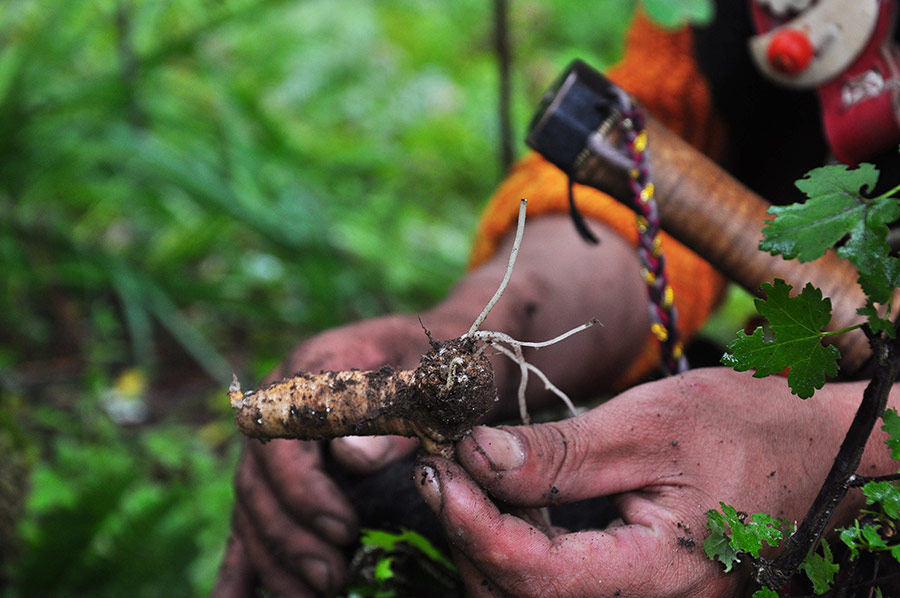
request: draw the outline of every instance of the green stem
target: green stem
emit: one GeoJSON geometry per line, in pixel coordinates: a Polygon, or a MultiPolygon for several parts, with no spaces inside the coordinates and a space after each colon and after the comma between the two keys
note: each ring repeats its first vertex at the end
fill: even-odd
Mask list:
{"type": "Polygon", "coordinates": [[[859,329],[864,325],[861,323],[857,324],[839,330],[831,331],[825,331],[820,333],[823,338],[829,336],[841,334],[855,330],[859,329]]]}
{"type": "Polygon", "coordinates": [[[896,194],[900,193],[900,183],[898,185],[886,192],[882,194],[875,198],[876,200],[881,199],[885,199],[890,197],[896,194]]]}

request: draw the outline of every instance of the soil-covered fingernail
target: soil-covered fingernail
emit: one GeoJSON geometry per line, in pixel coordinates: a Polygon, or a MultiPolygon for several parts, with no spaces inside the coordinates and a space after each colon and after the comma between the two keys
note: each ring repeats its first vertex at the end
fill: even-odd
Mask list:
{"type": "Polygon", "coordinates": [[[423,499],[432,511],[436,513],[440,511],[442,503],[441,490],[439,477],[433,468],[427,465],[420,465],[415,471],[415,483],[423,499]]]}
{"type": "Polygon", "coordinates": [[[316,558],[306,558],[301,561],[299,565],[301,571],[307,583],[320,592],[328,592],[331,588],[331,572],[329,566],[324,560],[316,558]]]}
{"type": "Polygon", "coordinates": [[[472,437],[480,450],[486,457],[495,471],[509,471],[522,466],[525,458],[524,451],[519,439],[515,435],[498,428],[479,426],[472,428],[472,437]]]}
{"type": "Polygon", "coordinates": [[[326,539],[335,544],[342,545],[348,543],[355,538],[353,532],[348,524],[335,516],[329,515],[320,515],[313,520],[313,525],[326,539]]]}

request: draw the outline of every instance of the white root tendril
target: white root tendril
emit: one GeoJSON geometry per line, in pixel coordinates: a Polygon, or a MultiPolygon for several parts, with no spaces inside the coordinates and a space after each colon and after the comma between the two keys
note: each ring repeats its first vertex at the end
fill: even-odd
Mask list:
{"type": "Polygon", "coordinates": [[[510,279],[519,250],[524,232],[525,218],[527,200],[523,198],[521,201],[519,210],[517,228],[513,245],[510,254],[506,272],[497,290],[473,323],[468,332],[463,336],[471,336],[475,333],[486,318],[488,314],[502,295],[506,288],[510,279]]]}
{"type": "MultiPolygon", "coordinates": [[[[574,415],[578,414],[572,401],[564,392],[554,385],[540,369],[526,361],[523,352],[523,347],[527,347],[537,349],[555,344],[600,322],[595,318],[549,340],[538,342],[519,341],[502,332],[478,330],[490,311],[498,301],[509,283],[522,240],[524,229],[527,200],[522,198],[520,205],[516,233],[505,274],[497,290],[473,323],[469,330],[462,338],[470,337],[485,343],[477,350],[479,355],[489,344],[508,357],[519,366],[521,375],[518,391],[520,417],[525,424],[531,423],[527,408],[525,395],[530,371],[534,372],[544,384],[546,389],[557,395],[574,415]]],[[[452,381],[448,377],[448,389],[452,381]]]]}
{"type": "Polygon", "coordinates": [[[534,372],[542,381],[545,385],[545,389],[550,391],[557,395],[569,409],[573,416],[578,414],[575,406],[567,394],[554,385],[540,369],[525,360],[521,352],[521,347],[517,347],[519,351],[511,350],[501,345],[492,344],[498,351],[508,357],[519,365],[522,372],[522,376],[518,392],[520,415],[524,423],[530,423],[530,416],[528,415],[525,397],[525,390],[527,383],[528,371],[534,372]]]}

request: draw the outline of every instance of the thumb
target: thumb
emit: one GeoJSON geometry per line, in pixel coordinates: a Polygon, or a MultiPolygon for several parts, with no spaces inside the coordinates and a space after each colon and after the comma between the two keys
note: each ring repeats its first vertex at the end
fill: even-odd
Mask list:
{"type": "Polygon", "coordinates": [[[522,507],[538,507],[574,502],[598,496],[622,493],[640,488],[652,482],[653,467],[648,467],[657,455],[652,443],[643,442],[633,433],[611,434],[603,420],[592,412],[578,418],[537,425],[495,428],[479,426],[456,445],[457,460],[476,481],[494,497],[510,505],[522,507]]]}

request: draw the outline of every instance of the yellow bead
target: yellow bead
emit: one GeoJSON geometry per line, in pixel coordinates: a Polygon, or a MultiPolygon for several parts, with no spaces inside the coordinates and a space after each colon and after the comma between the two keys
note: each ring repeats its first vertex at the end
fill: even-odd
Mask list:
{"type": "Polygon", "coordinates": [[[640,270],[641,275],[644,281],[648,284],[653,284],[655,281],[655,274],[646,269],[643,266],[640,270]]]}
{"type": "Polygon", "coordinates": [[[674,292],[671,286],[667,285],[664,290],[663,307],[667,309],[671,307],[673,303],[674,299],[674,292]]]}
{"type": "Polygon", "coordinates": [[[674,359],[680,359],[683,354],[683,346],[681,342],[677,342],[673,348],[672,352],[674,359]]]}
{"type": "Polygon", "coordinates": [[[640,171],[636,168],[634,168],[629,171],[629,174],[632,179],[637,179],[640,175],[640,171]]]}
{"type": "Polygon", "coordinates": [[[651,182],[646,185],[640,194],[640,198],[643,202],[647,202],[652,198],[654,194],[655,188],[654,184],[651,182]]]}
{"type": "Polygon", "coordinates": [[[651,327],[651,331],[656,338],[662,342],[668,341],[668,332],[662,324],[658,323],[653,323],[651,327]]]}
{"type": "Polygon", "coordinates": [[[636,220],[638,229],[640,233],[644,233],[648,230],[649,223],[645,217],[641,216],[637,216],[636,220]]]}
{"type": "Polygon", "coordinates": [[[662,252],[661,247],[662,241],[660,236],[656,236],[652,241],[651,252],[654,257],[659,257],[662,252]]]}
{"type": "Polygon", "coordinates": [[[639,152],[642,152],[646,149],[647,145],[648,138],[646,130],[642,130],[635,138],[634,143],[634,149],[639,152]]]}

